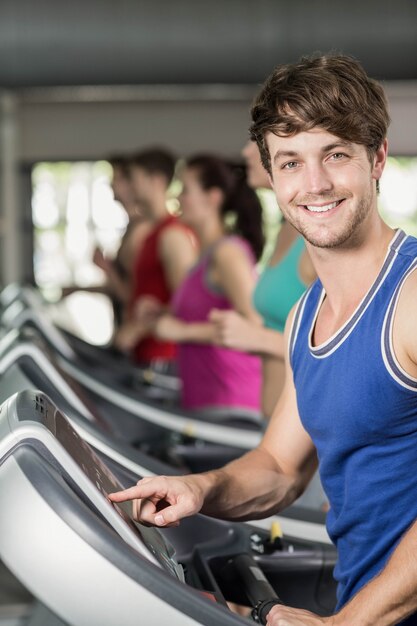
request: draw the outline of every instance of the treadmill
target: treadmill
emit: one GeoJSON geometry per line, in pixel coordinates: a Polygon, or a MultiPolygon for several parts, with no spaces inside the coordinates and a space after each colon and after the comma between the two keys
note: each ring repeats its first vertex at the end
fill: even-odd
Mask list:
{"type": "Polygon", "coordinates": [[[29,297],[32,303],[35,299],[40,307],[43,301],[39,291],[31,286],[21,284],[17,282],[12,282],[5,286],[0,292],[0,313],[9,307],[14,302],[17,300],[26,300],[26,294],[30,294],[29,297]]]}
{"type": "Polygon", "coordinates": [[[201,461],[204,445],[207,457],[220,455],[228,450],[222,461],[231,460],[257,445],[261,438],[265,422],[257,414],[233,409],[228,410],[228,417],[216,414],[200,416],[157,401],[146,399],[146,389],[127,385],[124,379],[124,371],[112,370],[102,366],[89,366],[82,362],[63,337],[46,316],[32,309],[25,308],[23,304],[16,301],[3,313],[1,323],[9,328],[18,328],[27,327],[36,328],[56,354],[59,365],[68,375],[82,386],[97,405],[111,405],[113,411],[118,411],[118,422],[124,421],[124,428],[138,428],[139,424],[143,430],[150,429],[154,432],[157,427],[161,438],[168,433],[175,433],[179,444],[184,443],[180,454],[187,455],[187,464],[195,471],[193,466],[195,453],[197,462],[201,461]],[[198,445],[197,453],[194,444],[198,445]]]}
{"type": "MultiPolygon", "coordinates": [[[[73,386],[69,386],[67,382],[48,360],[43,351],[36,345],[21,340],[17,331],[11,331],[7,336],[9,350],[0,351],[0,403],[16,392],[36,388],[45,392],[67,417],[74,428],[104,459],[110,467],[124,473],[125,478],[131,485],[137,482],[139,476],[154,474],[172,475],[189,471],[176,457],[165,462],[127,444],[114,435],[113,431],[92,406],[88,408],[83,402],[83,396],[78,396],[79,390],[73,386]]],[[[282,527],[293,535],[325,542],[329,541],[324,524],[324,514],[318,510],[320,504],[315,497],[315,491],[310,489],[297,503],[282,513],[279,518],[282,527]]],[[[267,520],[258,520],[255,524],[268,530],[278,518],[274,517],[267,520]]],[[[0,345],[6,347],[4,338],[0,345]]]]}
{"type": "Polygon", "coordinates": [[[6,371],[8,367],[17,362],[30,376],[34,383],[54,399],[58,389],[60,395],[64,397],[65,401],[80,413],[89,421],[95,421],[105,430],[110,433],[116,438],[129,444],[136,442],[140,445],[146,441],[154,439],[161,440],[161,431],[159,427],[153,427],[138,420],[126,419],[124,413],[111,408],[105,401],[97,403],[92,400],[87,392],[60,367],[55,354],[36,329],[24,327],[18,330],[14,329],[10,331],[0,339],[0,375],[6,371]]]}
{"type": "MultiPolygon", "coordinates": [[[[218,468],[256,446],[261,439],[265,423],[252,415],[242,416],[239,411],[230,415],[228,422],[220,421],[215,416],[199,418],[194,414],[169,410],[144,398],[138,399],[138,391],[119,383],[114,373],[117,368],[83,367],[67,341],[44,314],[39,313],[39,295],[26,290],[22,299],[32,309],[26,309],[22,303],[15,301],[13,306],[21,306],[17,315],[9,315],[10,320],[18,327],[29,327],[36,330],[55,352],[61,355],[59,366],[73,382],[78,383],[78,394],[80,384],[90,397],[102,416],[109,419],[112,431],[124,441],[138,447],[149,456],[156,457],[185,471],[198,472],[218,468]],[[73,359],[65,359],[65,355],[73,354],[73,359]]],[[[316,475],[301,500],[308,508],[317,507],[316,502],[324,503],[325,499],[319,479],[316,475]]],[[[41,349],[48,351],[44,344],[41,349]]]]}
{"type": "Polygon", "coordinates": [[[28,286],[21,286],[14,283],[9,285],[0,292],[0,313],[4,318],[5,325],[23,324],[22,317],[30,320],[32,311],[38,311],[39,317],[36,323],[45,325],[45,332],[50,334],[51,340],[58,351],[69,358],[77,356],[88,365],[107,369],[117,373],[127,385],[144,387],[148,397],[168,403],[178,402],[181,382],[178,377],[165,371],[166,367],[155,364],[144,369],[134,364],[128,356],[109,345],[99,346],[90,344],[59,325],[56,331],[50,315],[51,305],[46,304],[37,290],[28,286]],[[43,320],[47,308],[47,321],[43,320]],[[6,312],[10,306],[10,312],[6,312]],[[30,311],[24,313],[25,309],[30,311]]]}
{"type": "Polygon", "coordinates": [[[332,578],[335,555],[334,548],[324,544],[287,538],[271,538],[249,525],[224,522],[199,515],[183,520],[178,528],[164,529],[150,528],[132,521],[130,503],[115,506],[105,498],[108,493],[127,486],[122,477],[114,474],[73,428],[66,418],[45,395],[37,391],[25,391],[14,395],[0,406],[0,557],[15,575],[50,612],[45,626],[63,622],[72,626],[93,626],[136,625],[143,620],[150,626],[166,623],[184,626],[199,624],[224,626],[248,622],[231,611],[227,602],[246,606],[257,621],[263,623],[272,605],[279,601],[311,610],[321,615],[329,615],[335,606],[335,584],[332,578]]]}
{"type": "Polygon", "coordinates": [[[115,464],[129,472],[133,483],[134,477],[157,474],[174,474],[182,473],[182,469],[153,458],[117,439],[105,423],[96,412],[90,412],[73,390],[47,360],[36,346],[22,344],[0,359],[0,403],[4,401],[14,393],[35,388],[47,394],[65,415],[79,435],[91,445],[97,453],[103,456],[108,464],[115,464]]]}
{"type": "Polygon", "coordinates": [[[80,359],[87,364],[94,366],[99,365],[110,370],[122,366],[126,374],[126,379],[131,381],[132,386],[141,388],[145,387],[147,397],[173,404],[178,403],[182,386],[181,380],[172,370],[172,365],[154,363],[145,368],[135,365],[127,355],[111,345],[92,345],[63,327],[59,323],[54,322],[58,330],[80,359]]]}

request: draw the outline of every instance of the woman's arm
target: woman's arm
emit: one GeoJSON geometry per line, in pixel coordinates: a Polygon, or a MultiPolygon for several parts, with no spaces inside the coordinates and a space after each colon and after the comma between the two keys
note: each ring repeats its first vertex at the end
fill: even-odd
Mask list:
{"type": "MultiPolygon", "coordinates": [[[[254,267],[250,260],[249,256],[242,246],[232,240],[226,240],[216,247],[209,270],[209,280],[221,290],[230,303],[233,310],[211,312],[208,322],[190,323],[183,322],[172,316],[163,315],[156,323],[153,332],[158,338],[175,342],[208,343],[214,343],[245,351],[251,351],[244,342],[251,332],[255,333],[264,330],[261,325],[262,319],[256,312],[252,304],[252,295],[256,282],[254,267]],[[236,346],[232,340],[223,341],[222,322],[223,318],[225,328],[228,334],[236,335],[236,346]],[[236,324],[236,330],[231,328],[232,324],[236,324]]],[[[269,346],[271,339],[270,335],[271,331],[266,330],[267,335],[264,339],[265,347],[269,346]]],[[[282,344],[282,335],[276,332],[282,344]]],[[[254,351],[260,349],[256,346],[254,351]]],[[[279,354],[283,354],[283,348],[279,354]]]]}
{"type": "Polygon", "coordinates": [[[215,309],[210,314],[210,321],[214,323],[216,328],[215,338],[215,342],[226,347],[247,352],[284,359],[285,353],[283,334],[277,331],[259,325],[259,323],[246,318],[235,311],[223,311],[215,309]]]}
{"type": "MultiPolygon", "coordinates": [[[[233,307],[248,319],[259,325],[261,321],[251,303],[252,292],[255,284],[255,278],[254,269],[245,250],[235,242],[226,240],[216,248],[209,271],[211,281],[220,288],[233,307]]],[[[153,333],[160,339],[173,341],[179,343],[183,342],[198,343],[217,343],[218,333],[216,326],[212,321],[187,323],[180,320],[170,315],[164,315],[156,322],[153,333]]]]}
{"type": "Polygon", "coordinates": [[[233,310],[224,311],[215,309],[211,312],[209,319],[215,324],[216,330],[215,342],[226,347],[244,351],[284,358],[284,343],[282,333],[263,327],[261,318],[254,308],[252,302],[253,291],[256,283],[256,278],[253,267],[244,249],[234,241],[225,241],[216,251],[214,259],[213,277],[232,304],[233,310]]]}
{"type": "Polygon", "coordinates": [[[215,338],[215,329],[214,325],[208,322],[194,323],[187,323],[171,315],[167,314],[160,317],[155,323],[153,329],[154,336],[161,340],[170,341],[177,343],[213,343],[215,338]]]}
{"type": "Polygon", "coordinates": [[[253,263],[244,247],[232,239],[227,239],[216,247],[209,271],[210,280],[221,289],[226,298],[230,301],[231,308],[246,319],[251,321],[259,326],[262,324],[262,319],[256,311],[252,303],[252,296],[257,281],[257,277],[253,263]]]}

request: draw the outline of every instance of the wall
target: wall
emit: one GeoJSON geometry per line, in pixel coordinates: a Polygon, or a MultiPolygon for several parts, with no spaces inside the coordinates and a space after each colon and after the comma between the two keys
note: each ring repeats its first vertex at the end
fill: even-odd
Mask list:
{"type": "MultiPolygon", "coordinates": [[[[238,154],[242,145],[246,141],[251,101],[256,89],[250,86],[228,87],[211,88],[211,93],[199,95],[202,88],[196,87],[182,93],[180,89],[157,96],[157,92],[132,88],[121,92],[116,90],[110,91],[111,98],[101,91],[95,92],[94,101],[69,101],[72,91],[55,93],[55,101],[51,101],[53,92],[45,91],[43,97],[32,95],[21,99],[17,113],[19,132],[18,156],[20,161],[68,159],[94,159],[115,151],[134,150],[143,145],[154,144],[167,145],[185,155],[201,150],[211,150],[230,155],[238,154]]],[[[417,155],[417,82],[400,83],[386,83],[392,121],[389,133],[391,153],[417,155]]],[[[86,96],[86,92],[80,91],[77,97],[86,96]]]]}

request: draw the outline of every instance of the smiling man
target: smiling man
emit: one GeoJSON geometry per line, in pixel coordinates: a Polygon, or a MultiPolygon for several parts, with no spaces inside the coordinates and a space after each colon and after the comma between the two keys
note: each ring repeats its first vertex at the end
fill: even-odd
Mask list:
{"type": "Polygon", "coordinates": [[[286,331],[288,352],[285,388],[260,446],[217,472],[177,478],[145,478],[135,487],[111,497],[116,501],[133,498],[137,518],[160,526],[177,524],[182,517],[201,511],[214,516],[236,520],[259,518],[275,513],[291,503],[305,489],[317,465],[330,503],[328,530],[340,553],[335,575],[339,583],[338,604],[334,616],[323,618],[291,607],[275,606],[268,615],[268,626],[370,626],[417,625],[417,334],[414,329],[417,307],[417,240],[387,226],[377,212],[377,191],[387,155],[386,135],[389,119],[383,90],[354,59],[343,56],[325,56],[303,59],[297,64],[278,67],[266,82],[253,107],[252,138],[256,140],[283,214],[303,236],[319,277],[290,314],[286,331]]]}

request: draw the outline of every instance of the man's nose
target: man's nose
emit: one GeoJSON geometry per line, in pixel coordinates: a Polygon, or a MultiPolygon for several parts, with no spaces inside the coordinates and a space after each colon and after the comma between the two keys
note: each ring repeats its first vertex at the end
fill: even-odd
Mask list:
{"type": "Polygon", "coordinates": [[[332,181],[326,168],[323,164],[319,164],[306,164],[304,174],[304,192],[308,194],[317,195],[321,195],[332,190],[333,186],[332,181]]]}

